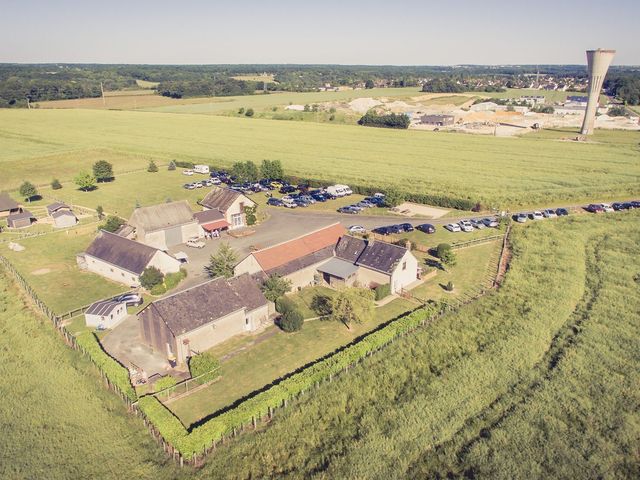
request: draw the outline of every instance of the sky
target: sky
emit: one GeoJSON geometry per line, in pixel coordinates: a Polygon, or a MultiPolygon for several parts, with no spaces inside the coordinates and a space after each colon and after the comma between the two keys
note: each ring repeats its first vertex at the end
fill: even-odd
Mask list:
{"type": "Polygon", "coordinates": [[[224,1],[208,0],[137,0],[133,1],[109,0],[0,0],[0,62],[40,63],[219,64],[274,63],[404,65],[509,64],[585,64],[585,50],[601,47],[617,50],[614,65],[640,65],[640,39],[638,24],[640,0],[591,1],[557,0],[500,1],[492,0],[383,0],[316,0],[224,1]]]}

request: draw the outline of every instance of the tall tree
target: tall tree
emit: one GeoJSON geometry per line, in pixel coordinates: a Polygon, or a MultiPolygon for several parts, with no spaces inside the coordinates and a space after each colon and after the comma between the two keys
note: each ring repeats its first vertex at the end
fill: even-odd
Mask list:
{"type": "Polygon", "coordinates": [[[96,181],[94,177],[89,173],[85,171],[81,171],[74,179],[74,183],[83,191],[88,191],[94,189],[96,181]]]}
{"type": "Polygon", "coordinates": [[[156,164],[153,160],[151,160],[148,165],[148,167],[147,171],[153,173],[158,172],[158,168],[156,164]]]}
{"type": "Polygon", "coordinates": [[[373,291],[367,288],[346,288],[339,291],[331,300],[331,318],[335,320],[343,323],[350,329],[352,324],[366,322],[372,319],[374,315],[374,299],[375,295],[373,291]]]}
{"type": "Polygon", "coordinates": [[[284,171],[280,160],[268,160],[266,159],[262,161],[260,168],[260,173],[263,178],[274,179],[282,179],[284,176],[284,171]]]}
{"type": "Polygon", "coordinates": [[[102,182],[106,182],[110,181],[114,179],[113,168],[112,164],[104,160],[98,160],[93,166],[93,174],[98,183],[102,182]]]}
{"type": "Polygon", "coordinates": [[[20,195],[28,201],[30,202],[32,198],[37,196],[38,192],[35,186],[29,181],[26,181],[20,186],[19,191],[20,195]]]}
{"type": "Polygon", "coordinates": [[[221,277],[229,278],[233,276],[233,271],[237,261],[237,257],[234,251],[228,243],[223,243],[216,254],[211,255],[209,263],[205,268],[206,273],[213,278],[223,276],[221,277]]]}
{"type": "Polygon", "coordinates": [[[291,290],[292,284],[290,280],[284,278],[278,274],[274,274],[269,277],[263,284],[261,288],[266,298],[271,301],[274,302],[280,297],[291,290]]]}

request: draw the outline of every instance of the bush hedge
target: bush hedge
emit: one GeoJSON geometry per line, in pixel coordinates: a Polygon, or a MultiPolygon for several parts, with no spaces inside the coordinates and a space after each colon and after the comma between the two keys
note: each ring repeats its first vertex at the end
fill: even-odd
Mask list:
{"type": "Polygon", "coordinates": [[[75,337],[78,345],[87,353],[92,361],[114,386],[116,386],[130,401],[135,401],[137,396],[133,387],[130,382],[129,374],[128,370],[105,352],[102,348],[96,336],[91,332],[86,331],[79,334],[75,337]]]}
{"type": "Polygon", "coordinates": [[[281,314],[285,314],[287,312],[295,309],[296,307],[295,303],[289,299],[285,296],[280,296],[282,297],[277,298],[275,302],[275,307],[277,312],[281,314]]]}
{"type": "Polygon", "coordinates": [[[281,407],[284,401],[290,400],[302,392],[310,389],[318,383],[336,374],[402,335],[415,329],[437,312],[433,306],[426,306],[394,321],[382,328],[367,335],[357,342],[298,372],[214,418],[196,427],[189,434],[175,416],[164,407],[158,400],[151,396],[141,398],[139,405],[147,417],[156,427],[165,439],[171,443],[186,459],[191,459],[195,455],[200,455],[216,441],[247,424],[268,414],[270,409],[281,407]]]}
{"type": "Polygon", "coordinates": [[[187,275],[186,269],[181,268],[178,272],[166,274],[164,278],[164,285],[167,291],[172,289],[176,287],[187,275]]]}
{"type": "Polygon", "coordinates": [[[390,284],[381,284],[383,285],[379,285],[374,289],[375,295],[375,301],[379,301],[385,298],[391,294],[391,291],[390,284]]]}
{"type": "Polygon", "coordinates": [[[193,162],[183,161],[175,160],[174,162],[176,167],[181,168],[193,169],[195,165],[193,162]]]}

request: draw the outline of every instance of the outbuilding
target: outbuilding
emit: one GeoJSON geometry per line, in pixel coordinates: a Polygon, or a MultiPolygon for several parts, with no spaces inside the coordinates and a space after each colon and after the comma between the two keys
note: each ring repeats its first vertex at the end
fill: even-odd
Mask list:
{"type": "Polygon", "coordinates": [[[173,246],[186,243],[189,239],[202,237],[201,229],[193,215],[193,213],[186,200],[144,207],[136,208],[127,224],[135,228],[135,238],[140,242],[151,247],[162,250],[166,250],[173,246]]]}
{"type": "Polygon", "coordinates": [[[54,226],[57,228],[62,228],[69,227],[73,226],[77,224],[78,220],[71,208],[67,205],[60,202],[56,202],[51,204],[46,207],[48,215],[53,219],[54,226]]]}
{"type": "Polygon", "coordinates": [[[445,115],[424,115],[420,117],[420,123],[425,125],[444,126],[448,126],[453,125],[455,121],[455,117],[452,115],[445,115]]]}
{"type": "Polygon", "coordinates": [[[152,266],[158,268],[163,274],[179,272],[181,264],[177,259],[160,250],[109,232],[101,230],[85,252],[77,256],[77,261],[80,268],[96,273],[106,278],[133,287],[140,286],[140,276],[146,268],[152,266]]]}
{"type": "Polygon", "coordinates": [[[125,319],[127,315],[127,310],[125,302],[119,302],[112,299],[95,302],[85,311],[85,322],[87,326],[96,328],[107,329],[112,329],[125,319]]]}
{"type": "Polygon", "coordinates": [[[13,214],[19,213],[21,208],[19,204],[11,198],[8,194],[4,192],[0,192],[0,217],[7,217],[13,214]]]}
{"type": "Polygon", "coordinates": [[[37,221],[36,219],[30,211],[26,210],[22,210],[22,211],[15,213],[10,214],[7,218],[7,226],[10,228],[25,228],[30,226],[37,221]]]}
{"type": "Polygon", "coordinates": [[[223,213],[216,209],[212,209],[194,213],[194,217],[200,226],[204,235],[219,235],[221,231],[228,229],[230,225],[223,213]]]}

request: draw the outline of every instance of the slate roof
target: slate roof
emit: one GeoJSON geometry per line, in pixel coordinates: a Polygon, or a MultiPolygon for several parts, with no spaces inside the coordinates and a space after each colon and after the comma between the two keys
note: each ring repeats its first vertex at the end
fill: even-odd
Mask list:
{"type": "Polygon", "coordinates": [[[23,210],[23,211],[12,214],[7,217],[7,220],[11,222],[24,219],[30,219],[35,218],[33,214],[29,211],[27,210],[23,210]]]}
{"type": "Polygon", "coordinates": [[[245,308],[249,311],[268,304],[258,285],[248,274],[230,279],[218,278],[156,301],[143,310],[140,315],[145,315],[148,310],[152,310],[151,314],[160,316],[175,336],[179,336],[239,310],[245,308]]]}
{"type": "Polygon", "coordinates": [[[340,237],[345,233],[344,227],[340,223],[336,223],[292,240],[254,252],[252,254],[264,272],[276,273],[276,268],[285,266],[290,263],[292,269],[296,261],[301,265],[306,263],[307,266],[322,260],[326,254],[324,250],[330,247],[331,252],[340,237]],[[308,263],[316,253],[322,257],[314,262],[308,263]]]}
{"type": "Polygon", "coordinates": [[[48,214],[51,215],[55,212],[61,209],[67,209],[71,210],[69,206],[61,202],[54,202],[46,207],[48,214]]]}
{"type": "Polygon", "coordinates": [[[329,258],[333,257],[334,244],[332,244],[322,249],[291,261],[266,271],[264,272],[268,275],[278,274],[284,276],[303,269],[307,267],[318,263],[329,258]]]}
{"type": "Polygon", "coordinates": [[[65,216],[70,216],[76,218],[75,214],[72,211],[68,210],[63,210],[59,211],[55,211],[51,213],[52,218],[56,219],[57,218],[65,216]]]}
{"type": "Polygon", "coordinates": [[[318,271],[323,272],[342,279],[347,279],[358,271],[358,266],[350,262],[348,262],[339,258],[333,258],[318,268],[318,271]]]}
{"type": "Polygon", "coordinates": [[[182,200],[135,209],[128,223],[136,228],[140,228],[148,232],[160,230],[190,223],[194,221],[193,213],[186,200],[182,200]]]}
{"type": "Polygon", "coordinates": [[[123,302],[118,302],[112,299],[110,300],[105,300],[96,302],[91,305],[85,312],[85,314],[103,316],[109,315],[119,306],[123,304],[123,302]]]}
{"type": "Polygon", "coordinates": [[[224,220],[225,218],[224,214],[218,210],[214,209],[194,213],[194,217],[198,222],[201,225],[212,222],[220,220],[224,220]]]}
{"type": "Polygon", "coordinates": [[[8,194],[4,192],[0,192],[0,211],[8,211],[13,210],[19,208],[19,207],[18,203],[13,200],[8,194]]]}
{"type": "Polygon", "coordinates": [[[336,247],[336,257],[351,262],[356,265],[379,271],[390,275],[408,250],[403,247],[383,242],[370,242],[357,238],[346,235],[341,238],[336,247]]]}
{"type": "Polygon", "coordinates": [[[158,250],[154,248],[103,230],[101,230],[98,235],[85,251],[86,254],[138,275],[142,273],[158,250]]]}
{"type": "Polygon", "coordinates": [[[236,199],[241,196],[244,197],[247,203],[256,204],[254,202],[239,192],[226,188],[220,188],[216,187],[211,190],[200,203],[203,206],[210,209],[216,209],[222,212],[226,212],[236,199]]]}

